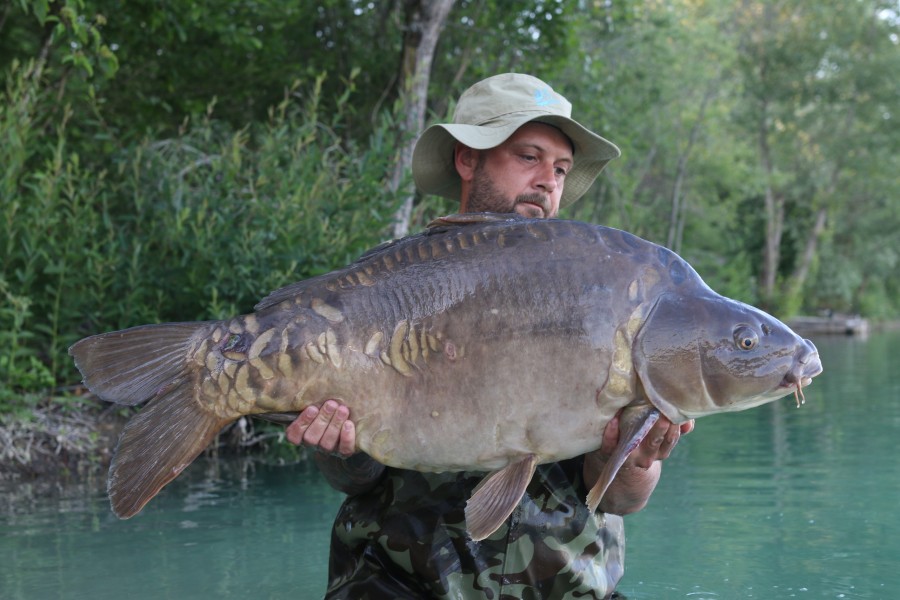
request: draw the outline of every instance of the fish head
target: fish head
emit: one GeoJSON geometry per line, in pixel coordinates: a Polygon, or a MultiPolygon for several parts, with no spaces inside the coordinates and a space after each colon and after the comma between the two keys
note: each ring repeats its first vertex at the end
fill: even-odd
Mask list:
{"type": "Polygon", "coordinates": [[[794,393],[799,407],[803,397],[802,388],[811,383],[812,378],[822,372],[822,365],[816,348],[812,342],[799,336],[786,325],[766,312],[708,291],[699,295],[661,294],[634,339],[633,358],[637,376],[650,402],[672,421],[676,423],[714,413],[745,410],[794,393]]]}

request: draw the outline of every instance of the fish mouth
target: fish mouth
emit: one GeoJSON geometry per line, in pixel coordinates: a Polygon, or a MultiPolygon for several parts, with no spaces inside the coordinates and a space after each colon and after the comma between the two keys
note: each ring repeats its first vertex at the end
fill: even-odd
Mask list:
{"type": "Polygon", "coordinates": [[[803,388],[811,384],[814,377],[823,371],[820,364],[817,369],[813,369],[813,372],[807,373],[797,374],[793,372],[788,373],[779,385],[779,389],[785,389],[792,390],[798,408],[805,403],[805,397],[803,393],[803,388]]]}
{"type": "Polygon", "coordinates": [[[802,340],[801,348],[796,355],[795,367],[786,374],[779,387],[782,388],[793,389],[793,393],[798,408],[805,403],[803,388],[811,384],[814,377],[822,373],[823,369],[818,353],[813,343],[808,340],[802,340]]]}

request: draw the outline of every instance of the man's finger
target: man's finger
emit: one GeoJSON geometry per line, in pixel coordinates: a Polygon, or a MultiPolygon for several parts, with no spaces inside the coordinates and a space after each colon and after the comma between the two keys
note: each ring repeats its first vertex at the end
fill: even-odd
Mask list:
{"type": "Polygon", "coordinates": [[[329,452],[334,452],[338,445],[344,424],[349,416],[349,410],[344,406],[339,406],[337,403],[328,401],[323,406],[318,418],[308,430],[305,439],[308,443],[317,445],[322,450],[329,452]],[[319,435],[318,430],[324,423],[324,428],[319,435]],[[313,438],[316,434],[318,437],[313,438]]]}
{"type": "Polygon", "coordinates": [[[679,441],[681,433],[681,429],[679,425],[670,424],[669,426],[663,435],[663,439],[659,447],[658,452],[657,459],[662,460],[668,458],[672,450],[679,441]]]}
{"type": "Polygon", "coordinates": [[[302,442],[307,429],[311,423],[315,420],[319,412],[319,408],[315,406],[310,406],[300,413],[297,419],[290,424],[286,430],[286,436],[289,442],[299,446],[302,442]]]}
{"type": "Polygon", "coordinates": [[[651,467],[654,462],[660,458],[662,453],[666,452],[665,445],[666,441],[666,437],[669,431],[671,423],[666,418],[660,418],[649,431],[638,447],[632,454],[630,458],[633,465],[643,469],[647,469],[651,467]]]}
{"type": "Polygon", "coordinates": [[[319,446],[320,441],[332,418],[337,404],[330,400],[327,400],[318,411],[315,418],[310,423],[303,433],[302,444],[313,446],[319,446]]]}
{"type": "Polygon", "coordinates": [[[342,456],[347,457],[355,453],[356,449],[355,436],[355,426],[352,420],[346,420],[343,425],[339,440],[338,451],[342,456]]]}
{"type": "Polygon", "coordinates": [[[617,413],[605,427],[602,437],[600,450],[603,454],[608,455],[612,454],[618,442],[619,434],[619,413],[617,413]]]}

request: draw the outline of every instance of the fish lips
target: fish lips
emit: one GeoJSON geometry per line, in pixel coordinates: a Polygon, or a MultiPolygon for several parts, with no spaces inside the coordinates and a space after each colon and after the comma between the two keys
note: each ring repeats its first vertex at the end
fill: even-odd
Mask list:
{"type": "Polygon", "coordinates": [[[815,345],[809,339],[802,339],[795,356],[795,361],[792,369],[785,374],[780,386],[786,393],[794,392],[799,407],[805,400],[802,389],[812,383],[812,379],[823,372],[823,366],[815,345]]]}

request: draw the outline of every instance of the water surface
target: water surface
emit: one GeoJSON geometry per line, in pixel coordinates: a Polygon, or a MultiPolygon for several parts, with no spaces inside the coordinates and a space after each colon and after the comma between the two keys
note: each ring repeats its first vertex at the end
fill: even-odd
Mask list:
{"type": "MultiPolygon", "coordinates": [[[[789,399],[740,413],[702,418],[665,464],[662,480],[646,510],[627,518],[628,554],[621,589],[631,600],[840,598],[892,600],[900,596],[900,467],[894,454],[900,427],[900,380],[893,375],[900,349],[900,334],[882,334],[863,339],[837,337],[816,339],[826,370],[806,392],[807,404],[798,410],[789,399]]],[[[222,460],[196,463],[131,520],[120,521],[110,513],[100,480],[49,490],[21,486],[5,490],[0,513],[0,599],[319,598],[325,586],[329,529],[340,500],[309,463],[282,467],[222,460]]]]}
{"type": "Polygon", "coordinates": [[[264,599],[320,597],[325,585],[330,526],[342,497],[326,485],[312,463],[280,467],[255,464],[251,461],[199,460],[132,519],[121,521],[111,514],[101,480],[37,496],[21,489],[17,495],[27,498],[0,519],[0,599],[172,599],[211,598],[264,599]]]}
{"type": "Polygon", "coordinates": [[[628,556],[621,590],[634,599],[689,598],[693,600],[753,598],[770,599],[805,598],[900,599],[900,465],[895,456],[900,430],[900,380],[896,373],[900,348],[900,334],[881,334],[867,338],[825,337],[815,339],[825,370],[806,391],[807,403],[798,410],[790,399],[740,413],[711,416],[698,420],[695,432],[685,438],[664,466],[662,479],[647,508],[627,519],[628,556]]]}

